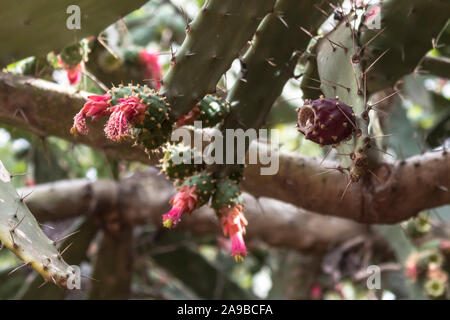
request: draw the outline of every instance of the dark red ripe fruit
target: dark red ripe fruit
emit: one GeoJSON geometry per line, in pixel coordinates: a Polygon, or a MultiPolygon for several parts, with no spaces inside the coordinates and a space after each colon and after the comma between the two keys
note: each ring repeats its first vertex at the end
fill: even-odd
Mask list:
{"type": "Polygon", "coordinates": [[[312,101],[307,99],[304,105],[298,109],[298,130],[305,135],[305,138],[322,145],[336,144],[351,137],[356,125],[356,119],[352,108],[337,99],[324,98],[322,95],[320,98],[312,101]]]}

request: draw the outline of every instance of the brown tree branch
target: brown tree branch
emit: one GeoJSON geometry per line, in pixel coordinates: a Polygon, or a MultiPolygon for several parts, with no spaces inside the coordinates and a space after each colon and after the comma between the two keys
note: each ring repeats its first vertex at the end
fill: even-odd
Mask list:
{"type": "Polygon", "coordinates": [[[336,164],[325,164],[322,168],[315,160],[294,154],[283,154],[280,158],[280,169],[277,175],[271,176],[259,175],[260,166],[250,164],[246,169],[243,188],[255,196],[269,196],[318,213],[346,218],[363,223],[377,224],[388,224],[400,222],[415,215],[421,210],[436,207],[450,203],[450,154],[445,151],[431,152],[409,158],[405,160],[393,162],[385,162],[362,182],[350,184],[347,191],[341,200],[342,195],[348,184],[347,175],[335,170],[325,169],[331,167],[336,167],[336,164]]]}
{"type": "MultiPolygon", "coordinates": [[[[450,203],[450,181],[449,170],[450,162],[448,154],[440,151],[416,156],[406,160],[383,164],[374,172],[378,179],[370,174],[366,180],[350,186],[344,198],[340,199],[347,184],[347,176],[335,170],[326,174],[319,174],[328,170],[323,167],[336,167],[335,163],[326,164],[322,167],[317,160],[295,154],[280,154],[280,170],[276,176],[260,176],[260,165],[251,165],[246,169],[243,187],[254,196],[264,196],[284,201],[314,212],[346,218],[365,223],[396,223],[416,214],[420,210],[450,203]]],[[[74,137],[69,134],[73,116],[82,106],[86,93],[77,93],[70,89],[66,89],[56,84],[36,79],[0,73],[0,122],[5,123],[31,131],[41,136],[54,135],[70,141],[83,143],[103,151],[110,156],[126,160],[135,160],[154,165],[157,159],[149,159],[143,151],[137,148],[132,148],[130,143],[117,144],[107,141],[103,134],[102,123],[94,123],[91,127],[91,133],[85,137],[74,137]]]]}
{"type": "MultiPolygon", "coordinates": [[[[169,199],[174,193],[173,185],[152,169],[146,173],[139,173],[132,177],[117,182],[106,180],[101,180],[93,182],[88,180],[72,180],[40,185],[34,188],[32,193],[27,197],[26,202],[39,221],[60,220],[81,215],[87,215],[109,211],[119,216],[122,223],[131,225],[152,223],[157,226],[161,226],[162,215],[169,210],[169,199]]],[[[248,194],[244,194],[246,213],[249,223],[246,238],[254,243],[261,242],[274,246],[286,247],[306,251],[324,251],[332,244],[368,231],[365,227],[354,222],[337,218],[317,215],[276,200],[265,198],[256,199],[248,194]]],[[[212,209],[204,205],[191,215],[184,217],[178,228],[201,235],[212,234],[220,235],[220,228],[212,209]]],[[[30,189],[24,189],[20,192],[29,192],[30,189]]]]}

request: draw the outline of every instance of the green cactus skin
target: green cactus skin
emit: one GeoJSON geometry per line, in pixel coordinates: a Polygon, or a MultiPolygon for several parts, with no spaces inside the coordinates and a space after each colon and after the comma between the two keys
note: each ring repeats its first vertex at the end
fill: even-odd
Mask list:
{"type": "MultiPolygon", "coordinates": [[[[339,100],[352,107],[355,114],[364,114],[366,102],[364,96],[363,71],[361,63],[353,60],[359,51],[358,40],[352,35],[358,31],[353,30],[353,24],[346,25],[346,21],[342,20],[337,27],[326,36],[320,39],[317,44],[317,61],[318,71],[321,82],[320,87],[325,96],[330,98],[339,97],[339,100]],[[337,42],[340,46],[332,45],[337,42]]],[[[349,175],[352,182],[357,182],[367,173],[368,163],[378,161],[380,154],[381,153],[369,150],[370,146],[370,139],[365,139],[369,135],[368,131],[369,119],[362,119],[365,117],[359,116],[353,125],[355,133],[351,141],[337,147],[338,153],[351,155],[348,157],[342,157],[340,162],[343,167],[349,168],[349,175]]]]}
{"type": "Polygon", "coordinates": [[[173,179],[183,179],[196,173],[204,168],[204,164],[196,164],[194,159],[198,159],[202,155],[197,151],[182,144],[178,144],[174,145],[170,145],[165,148],[165,152],[164,157],[160,160],[161,172],[165,174],[168,178],[173,179]],[[184,162],[176,164],[173,160],[176,156],[182,158],[180,159],[184,162]]]}
{"type": "Polygon", "coordinates": [[[72,269],[62,258],[53,241],[46,236],[24,202],[24,196],[19,196],[16,190],[10,181],[11,177],[0,161],[0,240],[2,244],[32,268],[41,274],[46,281],[53,282],[59,286],[66,287],[67,281],[71,275],[72,269]]]}
{"type": "Polygon", "coordinates": [[[211,196],[215,193],[216,185],[216,181],[213,176],[210,172],[203,171],[199,173],[187,178],[182,184],[189,187],[195,186],[198,192],[199,198],[199,206],[208,202],[211,196]]]}
{"type": "Polygon", "coordinates": [[[223,178],[217,181],[217,188],[215,193],[213,197],[211,206],[218,212],[222,207],[240,204],[242,206],[243,202],[239,185],[234,179],[227,178],[223,178]]]}
{"type": "MultiPolygon", "coordinates": [[[[252,45],[241,59],[246,67],[239,80],[235,82],[227,97],[232,106],[232,111],[225,121],[222,130],[235,129],[259,128],[264,124],[266,117],[275,101],[280,95],[287,81],[292,77],[299,58],[298,50],[304,51],[310,41],[310,37],[299,28],[299,26],[312,27],[314,31],[324,20],[322,13],[313,6],[318,5],[328,5],[326,1],[313,1],[279,0],[273,10],[263,21],[258,28],[252,45]]],[[[218,165],[215,170],[218,176],[229,176],[231,172],[237,170],[235,166],[228,165],[224,171],[224,165],[218,165]]]]}
{"type": "Polygon", "coordinates": [[[111,105],[113,106],[119,104],[118,99],[133,96],[139,97],[143,103],[147,104],[147,109],[145,114],[145,118],[142,124],[135,124],[131,131],[131,137],[134,138],[137,145],[142,145],[147,153],[149,153],[158,148],[168,141],[173,126],[173,122],[171,116],[171,108],[165,97],[158,92],[145,86],[138,85],[134,86],[123,86],[121,85],[117,88],[111,88],[111,105]]]}
{"type": "Polygon", "coordinates": [[[208,94],[203,98],[201,102],[197,104],[199,112],[199,116],[198,120],[202,121],[202,125],[205,127],[212,127],[219,123],[224,123],[225,117],[229,114],[230,110],[230,106],[229,102],[224,99],[208,94]]]}
{"type": "MultiPolygon", "coordinates": [[[[435,39],[448,21],[450,9],[450,1],[432,0],[427,1],[419,0],[386,0],[382,2],[381,11],[381,28],[385,28],[383,32],[377,37],[371,41],[367,48],[367,59],[366,64],[370,65],[384,50],[389,49],[388,55],[389,59],[384,60],[383,63],[378,63],[368,78],[368,88],[372,93],[386,88],[393,87],[396,81],[405,75],[411,73],[427,52],[432,49],[432,44],[430,39],[435,39]],[[405,19],[399,19],[399,17],[405,17],[405,19]]],[[[370,29],[363,32],[361,38],[361,45],[368,42],[381,30],[374,29],[370,29]]]]}
{"type": "Polygon", "coordinates": [[[322,13],[313,7],[319,5],[328,6],[327,1],[312,1],[278,0],[272,13],[262,22],[257,31],[253,44],[245,54],[243,58],[247,71],[242,73],[242,77],[245,81],[238,80],[229,92],[227,99],[232,105],[232,112],[225,122],[224,128],[239,128],[243,122],[247,127],[258,128],[262,126],[269,111],[275,101],[280,95],[286,82],[292,77],[299,57],[298,51],[304,51],[311,39],[307,34],[300,30],[299,25],[306,28],[311,27],[314,31],[324,20],[322,13]]]}
{"type": "Polygon", "coordinates": [[[185,40],[173,60],[171,68],[163,80],[163,92],[171,103],[176,106],[175,114],[177,118],[187,113],[205,94],[215,92],[217,83],[224,73],[230,66],[233,60],[239,56],[240,51],[252,37],[256,30],[259,23],[273,8],[275,0],[215,0],[208,0],[195,19],[187,28],[187,35],[185,40]]]}

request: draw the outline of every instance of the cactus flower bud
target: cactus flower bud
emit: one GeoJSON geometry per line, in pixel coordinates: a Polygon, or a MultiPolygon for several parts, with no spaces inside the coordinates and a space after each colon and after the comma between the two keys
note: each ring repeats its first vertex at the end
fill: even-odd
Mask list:
{"type": "Polygon", "coordinates": [[[180,190],[170,201],[172,205],[172,209],[167,213],[163,215],[163,223],[164,227],[169,228],[174,228],[180,220],[182,214],[186,213],[190,214],[197,207],[198,201],[198,196],[196,187],[194,185],[193,187],[183,186],[180,190]]]}
{"type": "Polygon", "coordinates": [[[224,206],[219,210],[220,214],[220,221],[224,235],[230,237],[231,241],[231,247],[232,255],[237,262],[242,261],[245,256],[247,255],[247,251],[243,237],[243,234],[245,234],[245,227],[248,223],[242,211],[243,210],[241,205],[233,205],[231,206],[224,206]]]}
{"type": "Polygon", "coordinates": [[[139,60],[140,64],[144,67],[144,76],[152,80],[151,82],[156,90],[159,90],[161,87],[162,69],[160,64],[158,60],[159,57],[157,52],[150,52],[146,50],[142,50],[139,54],[139,60]]]}
{"type": "Polygon", "coordinates": [[[103,95],[94,95],[88,96],[88,100],[84,105],[81,111],[75,115],[73,127],[71,129],[71,133],[74,134],[78,133],[86,135],[88,131],[86,124],[86,117],[92,117],[93,120],[96,120],[104,116],[109,115],[109,109],[111,96],[108,93],[103,95]]]}
{"type": "Polygon", "coordinates": [[[129,123],[142,123],[144,119],[145,115],[146,105],[141,102],[139,98],[135,96],[132,96],[126,99],[118,99],[119,104],[111,108],[110,111],[112,112],[110,117],[105,127],[105,133],[109,139],[115,141],[119,141],[121,137],[128,135],[128,127],[129,123]]]}
{"type": "Polygon", "coordinates": [[[344,140],[349,139],[356,126],[356,118],[351,107],[336,99],[325,98],[322,96],[314,101],[306,100],[304,106],[298,109],[298,122],[297,126],[299,131],[304,134],[307,139],[322,145],[337,144],[344,140]]]}

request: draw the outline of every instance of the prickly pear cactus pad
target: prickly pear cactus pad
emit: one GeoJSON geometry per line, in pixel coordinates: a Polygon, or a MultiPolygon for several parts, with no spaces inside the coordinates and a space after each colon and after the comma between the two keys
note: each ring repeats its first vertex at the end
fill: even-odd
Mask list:
{"type": "Polygon", "coordinates": [[[351,107],[336,99],[325,98],[322,96],[314,101],[306,100],[304,106],[298,109],[298,130],[305,135],[306,139],[310,140],[323,145],[337,144],[344,140],[351,139],[351,135],[354,131],[356,127],[356,118],[351,107]]]}
{"type": "Polygon", "coordinates": [[[184,145],[180,144],[174,145],[169,145],[164,148],[165,151],[164,156],[160,161],[161,172],[165,174],[168,178],[173,179],[183,179],[196,173],[204,168],[204,164],[198,164],[196,160],[201,159],[201,154],[196,150],[184,145]]]}
{"type": "Polygon", "coordinates": [[[16,191],[11,182],[11,177],[0,160],[0,235],[1,245],[6,247],[10,250],[26,264],[41,274],[46,281],[51,281],[60,286],[67,287],[67,282],[73,274],[74,270],[65,262],[55,246],[54,242],[46,236],[24,202],[24,195],[20,196],[16,191]]]}
{"type": "Polygon", "coordinates": [[[105,126],[105,133],[108,138],[113,141],[119,141],[127,137],[132,137],[137,145],[142,145],[148,153],[149,152],[163,145],[169,138],[172,128],[171,111],[170,104],[166,102],[166,98],[147,86],[133,85],[126,86],[120,85],[118,88],[114,87],[104,95],[98,96],[89,96],[83,108],[74,118],[74,125],[71,130],[72,133],[88,134],[85,117],[92,117],[93,121],[105,116],[110,116],[105,126]]]}

